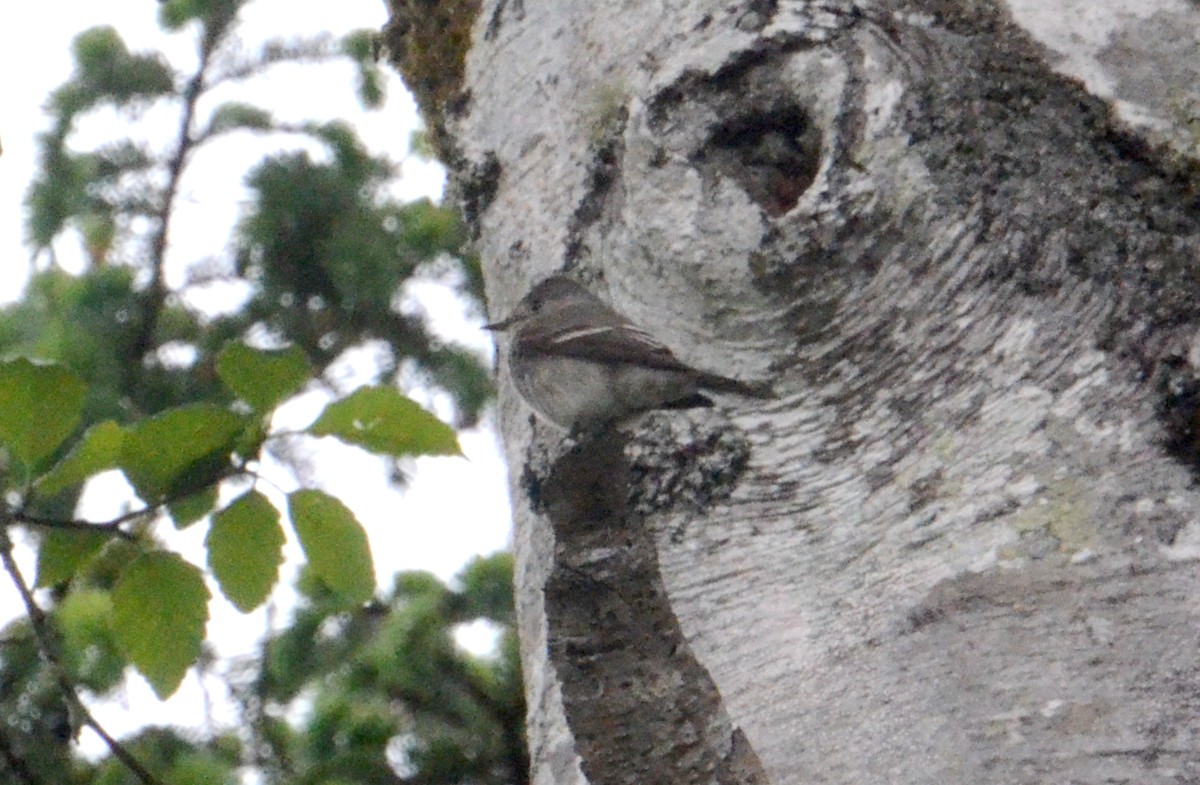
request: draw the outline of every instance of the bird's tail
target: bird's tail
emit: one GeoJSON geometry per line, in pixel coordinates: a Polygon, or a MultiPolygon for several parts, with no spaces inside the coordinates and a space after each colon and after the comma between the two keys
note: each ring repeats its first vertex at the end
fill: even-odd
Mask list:
{"type": "Polygon", "coordinates": [[[749,383],[715,374],[701,373],[697,379],[698,386],[705,390],[717,393],[732,394],[752,398],[767,399],[777,397],[772,384],[766,381],[749,383]]]}

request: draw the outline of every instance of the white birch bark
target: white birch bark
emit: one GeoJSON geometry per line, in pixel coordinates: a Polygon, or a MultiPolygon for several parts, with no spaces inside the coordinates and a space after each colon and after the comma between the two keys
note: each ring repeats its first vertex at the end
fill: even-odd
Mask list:
{"type": "Polygon", "coordinates": [[[467,99],[447,127],[457,149],[456,187],[473,208],[494,314],[504,314],[537,279],[565,269],[699,367],[748,380],[773,379],[780,397],[770,402],[723,400],[721,410],[648,415],[606,438],[572,447],[502,386],[502,413],[517,518],[518,592],[535,782],[1009,783],[1200,782],[1200,628],[1197,616],[1200,496],[1194,488],[1200,372],[1197,177],[1186,157],[1196,145],[1200,10],[1186,2],[845,3],[759,0],[615,2],[489,0],[480,11],[467,64],[467,99]]]}

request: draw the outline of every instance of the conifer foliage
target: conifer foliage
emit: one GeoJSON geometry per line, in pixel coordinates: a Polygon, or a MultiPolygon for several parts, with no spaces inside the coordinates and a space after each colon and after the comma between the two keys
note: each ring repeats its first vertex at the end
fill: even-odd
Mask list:
{"type": "Polygon", "coordinates": [[[478,305],[481,278],[454,213],[427,201],[401,203],[387,193],[399,167],[369,151],[349,125],[337,122],[282,122],[265,106],[225,99],[235,88],[284,64],[353,61],[362,103],[377,107],[385,98],[369,32],[249,45],[239,37],[238,18],[248,0],[166,0],[157,7],[163,35],[195,41],[195,61],[181,69],[160,52],[133,52],[114,27],[91,28],[74,39],[74,74],[49,97],[52,124],[39,140],[40,169],[27,194],[27,236],[35,261],[25,296],[0,314],[0,558],[27,611],[0,633],[0,780],[24,783],[231,783],[246,775],[278,783],[524,782],[527,772],[507,554],[476,560],[449,587],[426,573],[401,574],[381,593],[364,529],[347,504],[295,472],[299,487],[286,495],[260,475],[265,455],[286,462],[305,441],[332,438],[392,461],[460,454],[455,428],[475,424],[491,393],[487,370],[475,353],[437,338],[424,319],[398,307],[408,282],[436,275],[478,305]],[[154,725],[119,743],[93,718],[87,704],[115,693],[132,668],[165,699],[193,668],[227,677],[242,723],[196,738],[154,725]],[[246,171],[227,171],[232,187],[243,181],[248,201],[218,258],[192,258],[171,240],[187,176],[197,167],[221,167],[220,146],[237,135],[288,141],[246,171]],[[205,639],[213,590],[247,613],[271,601],[289,539],[303,551],[298,610],[264,638],[258,658],[217,664],[205,639]],[[107,520],[78,518],[75,507],[85,482],[112,469],[120,471],[137,496],[129,512],[107,520]],[[106,112],[130,123],[175,113],[172,137],[130,132],[86,148],[78,142],[81,122],[106,112]],[[272,425],[275,411],[298,393],[324,390],[328,404],[308,427],[283,433],[272,425]],[[365,384],[345,391],[331,372],[351,351],[367,346],[377,359],[365,384]],[[483,620],[499,632],[495,652],[475,657],[454,644],[459,626],[483,620]],[[203,567],[163,542],[164,530],[205,526],[203,567]],[[442,421],[401,392],[414,380],[452,400],[451,424],[442,421]],[[110,755],[89,763],[73,752],[72,741],[85,726],[108,740],[110,755]],[[23,574],[13,549],[28,543],[36,551],[36,573],[23,574]],[[216,290],[232,305],[205,309],[194,295],[216,290]],[[61,264],[60,255],[78,241],[83,264],[61,264]]]}

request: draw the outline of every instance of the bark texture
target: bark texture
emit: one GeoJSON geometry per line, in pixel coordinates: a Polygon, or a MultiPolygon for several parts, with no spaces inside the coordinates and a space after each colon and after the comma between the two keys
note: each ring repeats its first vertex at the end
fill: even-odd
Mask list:
{"type": "Polygon", "coordinates": [[[774,379],[776,401],[728,401],[717,411],[655,413],[578,445],[538,422],[505,386],[501,405],[517,518],[518,591],[536,782],[898,783],[1200,782],[1200,622],[1197,616],[1200,496],[1195,487],[1200,410],[1200,219],[1186,126],[1169,121],[1167,90],[1119,118],[1108,101],[1137,80],[1109,92],[1065,75],[1075,63],[1029,3],[902,1],[882,3],[677,0],[671,3],[491,0],[476,18],[462,96],[445,122],[458,194],[476,224],[495,314],[505,313],[536,280],[568,270],[696,366],[749,380],[774,379]]]}

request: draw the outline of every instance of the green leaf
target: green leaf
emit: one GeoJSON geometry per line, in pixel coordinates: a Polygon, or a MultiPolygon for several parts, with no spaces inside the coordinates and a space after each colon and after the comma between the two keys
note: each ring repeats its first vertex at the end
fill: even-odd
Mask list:
{"type": "Polygon", "coordinates": [[[278,510],[259,492],[250,490],[214,516],[206,541],[209,566],[223,594],[242,612],[249,612],[265,601],[278,579],[279,567],[283,560],[282,549],[285,541],[278,510]]]}
{"type": "Polygon", "coordinates": [[[71,592],[54,608],[54,618],[61,636],[64,664],[74,680],[94,691],[101,692],[111,689],[120,681],[127,663],[116,647],[111,625],[112,605],[110,594],[106,591],[89,589],[71,592]]]}
{"type": "Polygon", "coordinates": [[[218,499],[218,489],[215,485],[207,488],[201,492],[172,503],[168,505],[168,511],[174,523],[176,529],[181,530],[186,528],[197,522],[214,509],[218,499]]]}
{"type": "Polygon", "coordinates": [[[125,433],[123,429],[113,421],[109,420],[95,425],[88,429],[67,455],[36,482],[35,490],[44,497],[51,497],[81,483],[99,473],[117,466],[125,433]]]}
{"type": "Polygon", "coordinates": [[[411,132],[409,139],[409,143],[410,153],[419,160],[427,161],[436,159],[436,153],[428,132],[424,129],[418,129],[411,132]]]}
{"type": "Polygon", "coordinates": [[[289,511],[293,526],[304,550],[310,567],[325,585],[351,603],[359,604],[369,600],[374,591],[374,570],[366,533],[351,511],[338,499],[318,490],[300,490],[288,495],[289,511]]]}
{"type": "Polygon", "coordinates": [[[82,414],[86,389],[81,380],[61,366],[39,364],[21,358],[0,363],[0,443],[9,447],[26,466],[33,467],[59,447],[74,430],[82,414]]]}
{"type": "Polygon", "coordinates": [[[119,465],[141,498],[151,505],[165,498],[201,490],[215,483],[228,468],[233,446],[247,424],[247,419],[214,405],[198,404],[169,410],[135,425],[123,441],[119,465]]]}
{"type": "MultiPolygon", "coordinates": [[[[175,756],[168,772],[163,779],[173,785],[235,785],[246,780],[238,771],[238,755],[223,755],[205,750],[198,746],[175,756]]],[[[334,785],[333,780],[324,780],[323,785],[334,785]]]]}
{"type": "Polygon", "coordinates": [[[463,601],[460,605],[463,619],[486,618],[504,624],[514,624],[513,573],[513,557],[511,553],[500,553],[485,557],[475,557],[459,572],[458,581],[461,585],[460,595],[463,601]]]}
{"type": "Polygon", "coordinates": [[[153,551],[139,556],[124,571],[112,592],[113,611],[112,618],[113,631],[119,646],[141,674],[146,678],[161,700],[175,692],[189,667],[198,659],[208,617],[207,602],[209,595],[200,570],[176,554],[163,551],[153,551]]]}
{"type": "Polygon", "coordinates": [[[249,347],[242,343],[232,343],[221,352],[216,363],[217,373],[229,388],[258,412],[267,412],[296,391],[313,375],[313,370],[301,349],[295,346],[280,350],[260,350],[249,347]]]}
{"type": "Polygon", "coordinates": [[[397,456],[426,455],[462,455],[454,430],[395,389],[387,386],[369,386],[361,388],[345,398],[330,404],[309,429],[311,433],[320,436],[334,436],[348,443],[357,445],[376,453],[397,456]]]}
{"type": "Polygon", "coordinates": [[[228,102],[220,105],[213,112],[209,121],[208,134],[218,134],[240,129],[259,130],[267,130],[273,127],[273,119],[271,113],[258,107],[238,102],[228,102]]]}
{"type": "Polygon", "coordinates": [[[365,64],[359,67],[357,85],[357,92],[360,103],[366,109],[376,109],[382,106],[386,97],[383,76],[383,72],[378,68],[372,65],[365,64]]]}
{"type": "Polygon", "coordinates": [[[164,0],[159,6],[159,21],[164,28],[170,31],[175,31],[180,29],[188,22],[201,16],[202,4],[194,0],[164,0]]]}
{"type": "Polygon", "coordinates": [[[357,29],[345,34],[340,43],[341,49],[344,54],[354,60],[361,62],[375,62],[374,54],[376,46],[375,42],[380,36],[379,31],[367,29],[357,29]]]}
{"type": "Polygon", "coordinates": [[[75,72],[72,79],[51,95],[50,104],[61,113],[69,116],[104,101],[118,105],[170,94],[174,88],[174,74],[161,56],[156,54],[144,55],[131,53],[117,31],[109,26],[99,26],[84,31],[74,38],[72,46],[75,63],[75,72]]]}
{"type": "Polygon", "coordinates": [[[73,578],[82,565],[98,552],[111,537],[108,533],[55,529],[50,531],[43,537],[38,550],[36,587],[42,588],[57,585],[73,578]]]}

